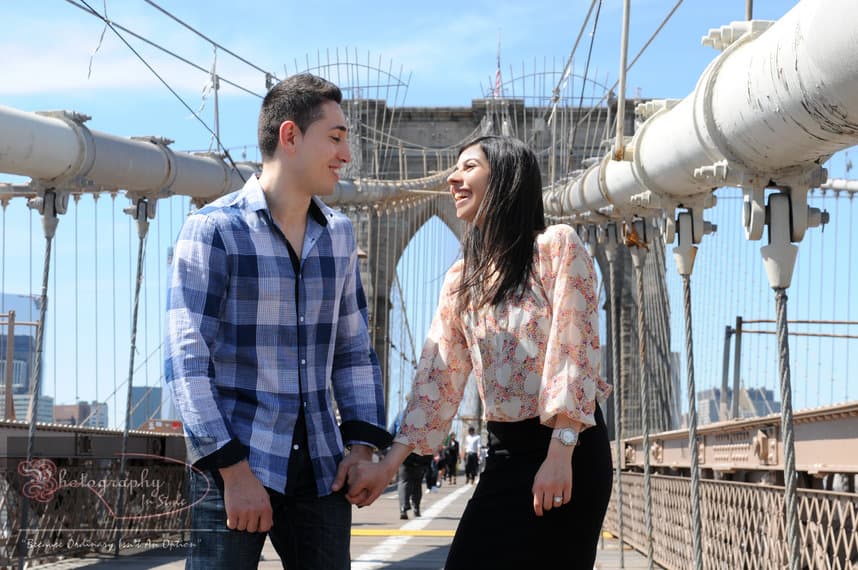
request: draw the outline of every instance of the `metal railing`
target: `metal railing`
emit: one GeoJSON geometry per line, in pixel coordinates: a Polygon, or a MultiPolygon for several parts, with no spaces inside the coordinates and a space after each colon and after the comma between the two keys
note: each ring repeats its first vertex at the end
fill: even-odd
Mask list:
{"type": "MultiPolygon", "coordinates": [[[[784,488],[775,486],[707,480],[701,482],[702,543],[704,568],[730,570],[771,570],[784,568],[787,564],[787,544],[784,520],[784,488]]],[[[858,494],[800,489],[798,493],[801,539],[802,567],[811,570],[850,570],[858,567],[858,494]]],[[[653,519],[657,521],[652,536],[654,561],[668,569],[684,570],[693,567],[691,528],[690,478],[654,475],[652,479],[652,499],[653,519]]],[[[644,518],[643,474],[625,472],[622,476],[623,492],[623,529],[626,542],[644,552],[647,546],[644,518]]],[[[605,522],[605,530],[619,535],[616,504],[613,497],[605,522]]]]}

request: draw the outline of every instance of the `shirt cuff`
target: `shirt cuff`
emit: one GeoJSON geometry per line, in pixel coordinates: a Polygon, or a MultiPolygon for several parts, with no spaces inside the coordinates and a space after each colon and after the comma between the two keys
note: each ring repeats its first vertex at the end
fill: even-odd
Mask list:
{"type": "Polygon", "coordinates": [[[342,438],[346,445],[359,444],[371,445],[378,449],[384,449],[390,446],[392,442],[392,435],[384,429],[366,422],[351,420],[342,423],[340,427],[342,438]]]}
{"type": "Polygon", "coordinates": [[[231,466],[238,463],[248,457],[248,447],[243,444],[237,439],[232,439],[227,444],[210,454],[197,461],[194,466],[200,469],[217,469],[231,466]]]}

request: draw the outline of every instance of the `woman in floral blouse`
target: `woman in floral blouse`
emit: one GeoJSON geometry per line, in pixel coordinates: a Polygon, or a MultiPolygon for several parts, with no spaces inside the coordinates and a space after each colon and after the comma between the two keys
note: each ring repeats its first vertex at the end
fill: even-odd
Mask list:
{"type": "Polygon", "coordinates": [[[489,432],[489,450],[485,470],[460,521],[445,568],[546,568],[549,563],[564,568],[593,568],[598,538],[611,490],[612,470],[608,437],[600,408],[611,390],[600,376],[596,279],[592,261],[574,230],[565,224],[545,228],[540,170],[535,156],[521,141],[507,137],[484,137],[464,146],[448,180],[458,217],[467,223],[462,258],[448,271],[416,375],[412,393],[393,447],[380,463],[355,465],[350,477],[373,479],[372,492],[348,498],[360,506],[374,502],[408,453],[430,454],[442,443],[460,403],[469,373],[476,377],[489,432]]]}

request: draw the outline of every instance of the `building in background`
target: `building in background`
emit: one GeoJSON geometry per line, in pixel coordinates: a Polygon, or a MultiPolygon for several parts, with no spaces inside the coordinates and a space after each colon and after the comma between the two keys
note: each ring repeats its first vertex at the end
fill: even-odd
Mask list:
{"type": "MultiPolygon", "coordinates": [[[[52,396],[39,396],[39,406],[37,412],[37,422],[50,423],[54,423],[54,400],[52,396]]],[[[29,416],[30,394],[15,394],[13,397],[13,406],[15,419],[19,421],[28,421],[29,416]]],[[[5,397],[0,397],[0,418],[6,418],[5,401],[5,397]]]]}
{"type": "MultiPolygon", "coordinates": [[[[20,395],[30,394],[30,385],[35,362],[35,343],[37,327],[25,323],[37,323],[39,316],[39,309],[40,297],[34,296],[11,294],[0,292],[0,340],[0,390],[5,394],[7,348],[9,341],[7,318],[9,311],[14,311],[16,324],[14,331],[13,346],[13,394],[20,395]]],[[[39,366],[40,375],[43,367],[39,366]]]]}
{"type": "Polygon", "coordinates": [[[75,404],[54,406],[54,422],[60,424],[99,428],[108,428],[108,407],[107,403],[92,401],[94,402],[90,402],[81,401],[75,404]]]}
{"type": "Polygon", "coordinates": [[[179,416],[172,398],[171,392],[164,387],[162,389],[161,404],[160,419],[167,420],[179,420],[179,416]]]}
{"type": "MultiPolygon", "coordinates": [[[[759,388],[739,388],[739,418],[760,417],[780,413],[781,406],[779,402],[775,400],[775,394],[771,389],[759,388]]],[[[697,396],[699,421],[702,424],[720,421],[720,412],[721,388],[712,388],[698,392],[697,396]]],[[[728,387],[726,405],[728,417],[732,409],[733,390],[728,387]]]]}
{"type": "Polygon", "coordinates": [[[161,413],[162,405],[162,388],[154,386],[133,386],[131,390],[131,418],[130,429],[140,429],[149,419],[162,419],[161,413]]]}

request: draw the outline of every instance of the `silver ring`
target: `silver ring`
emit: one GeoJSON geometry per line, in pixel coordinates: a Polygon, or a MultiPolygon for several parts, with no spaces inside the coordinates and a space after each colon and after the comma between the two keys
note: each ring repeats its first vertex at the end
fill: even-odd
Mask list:
{"type": "Polygon", "coordinates": [[[553,498],[553,502],[556,504],[561,504],[563,501],[563,497],[561,496],[554,496],[553,498]]]}

